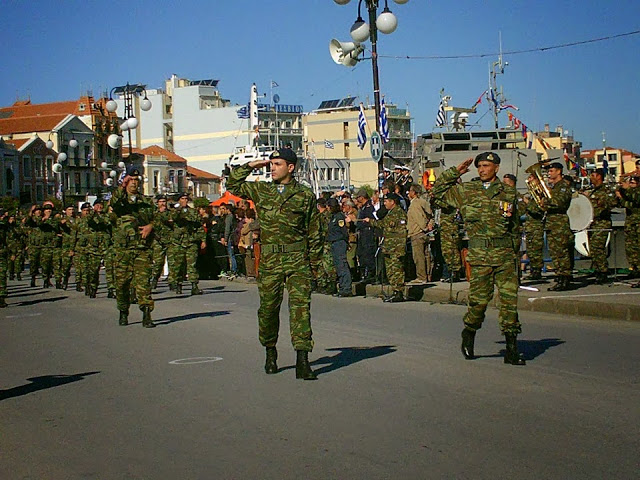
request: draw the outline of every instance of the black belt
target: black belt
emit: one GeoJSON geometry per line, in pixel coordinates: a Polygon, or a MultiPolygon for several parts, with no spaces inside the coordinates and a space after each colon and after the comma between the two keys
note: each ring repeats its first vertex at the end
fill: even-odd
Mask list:
{"type": "Polygon", "coordinates": [[[306,242],[303,241],[290,244],[281,245],[275,244],[265,244],[261,245],[261,253],[281,253],[300,252],[306,250],[307,247],[306,242]]]}
{"type": "Polygon", "coordinates": [[[501,238],[473,238],[469,239],[469,248],[490,248],[509,247],[513,247],[513,240],[510,238],[499,237],[501,238]]]}

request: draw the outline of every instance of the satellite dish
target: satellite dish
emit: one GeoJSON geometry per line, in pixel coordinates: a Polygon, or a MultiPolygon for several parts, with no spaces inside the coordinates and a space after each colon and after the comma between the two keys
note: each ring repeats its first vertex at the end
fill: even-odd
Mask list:
{"type": "Polygon", "coordinates": [[[280,102],[280,98],[278,94],[275,94],[273,97],[273,101],[276,105],[277,104],[280,102]]]}

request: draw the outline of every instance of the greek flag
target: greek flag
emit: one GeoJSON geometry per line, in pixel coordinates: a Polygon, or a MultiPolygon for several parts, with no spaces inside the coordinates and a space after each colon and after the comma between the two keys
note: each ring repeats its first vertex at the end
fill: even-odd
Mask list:
{"type": "Polygon", "coordinates": [[[58,200],[62,200],[63,198],[63,180],[61,177],[58,185],[58,189],[56,193],[56,197],[58,200]]]}
{"type": "Polygon", "coordinates": [[[247,105],[246,105],[237,110],[237,117],[240,119],[249,119],[250,115],[249,110],[247,105]]]}
{"type": "Polygon", "coordinates": [[[120,185],[121,185],[126,175],[126,167],[121,173],[117,181],[117,184],[120,185]]]}
{"type": "Polygon", "coordinates": [[[388,123],[385,103],[383,97],[381,101],[380,120],[380,132],[381,138],[383,143],[388,143],[390,138],[389,133],[389,127],[388,123]]]}
{"type": "Polygon", "coordinates": [[[327,140],[324,140],[324,144],[325,148],[330,149],[334,149],[334,144],[331,142],[327,140]]]}
{"type": "Polygon", "coordinates": [[[367,139],[365,128],[367,125],[366,117],[365,116],[362,103],[361,102],[360,109],[358,119],[358,130],[357,137],[358,145],[360,149],[364,149],[365,145],[366,145],[367,139]]]}
{"type": "Polygon", "coordinates": [[[444,107],[443,100],[441,100],[440,103],[436,119],[436,126],[440,127],[445,125],[446,123],[446,117],[444,107]]]}

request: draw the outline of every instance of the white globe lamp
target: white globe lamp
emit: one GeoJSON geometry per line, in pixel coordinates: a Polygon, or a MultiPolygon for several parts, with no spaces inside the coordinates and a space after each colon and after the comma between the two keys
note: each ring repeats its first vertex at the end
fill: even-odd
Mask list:
{"type": "Polygon", "coordinates": [[[349,3],[351,1],[349,0],[334,0],[335,3],[339,5],[345,5],[349,3]]]}
{"type": "Polygon", "coordinates": [[[135,117],[130,117],[127,121],[129,128],[130,129],[136,129],[139,123],[138,119],[135,117]]]}
{"type": "Polygon", "coordinates": [[[67,154],[63,152],[62,152],[58,154],[57,159],[58,163],[61,163],[66,161],[67,159],[67,154]]]}
{"type": "Polygon", "coordinates": [[[52,171],[57,174],[61,172],[63,167],[62,166],[60,163],[55,163],[52,167],[52,171]]]}
{"type": "Polygon", "coordinates": [[[148,111],[151,109],[152,105],[151,101],[147,98],[145,97],[140,103],[140,109],[144,111],[148,111]]]}
{"type": "Polygon", "coordinates": [[[74,138],[72,138],[69,142],[69,146],[72,148],[77,148],[78,146],[78,141],[74,138]]]}
{"type": "Polygon", "coordinates": [[[107,178],[105,184],[106,182],[106,185],[110,187],[113,186],[114,182],[113,178],[107,178]]]}
{"type": "Polygon", "coordinates": [[[48,149],[52,149],[54,145],[53,141],[49,139],[46,143],[46,146],[48,149]]]}
{"type": "Polygon", "coordinates": [[[107,100],[106,107],[107,111],[111,113],[115,112],[117,109],[117,102],[111,99],[108,102],[107,100]]]}
{"type": "Polygon", "coordinates": [[[386,7],[383,12],[378,17],[376,21],[376,25],[378,30],[385,34],[390,34],[394,32],[397,27],[397,19],[393,13],[386,7]]]}
{"type": "Polygon", "coordinates": [[[116,134],[110,134],[107,140],[108,145],[113,149],[118,149],[120,145],[121,141],[121,137],[116,134]]]}
{"type": "Polygon", "coordinates": [[[117,172],[115,170],[111,170],[109,173],[109,175],[111,178],[115,178],[117,176],[117,172]]]}
{"type": "Polygon", "coordinates": [[[400,5],[408,3],[409,0],[395,0],[393,1],[397,4],[402,4],[400,5]]]}
{"type": "Polygon", "coordinates": [[[107,162],[102,162],[101,164],[101,168],[104,169],[106,169],[108,166],[107,162]]]}
{"type": "Polygon", "coordinates": [[[352,38],[355,42],[362,43],[368,40],[370,36],[370,28],[368,24],[361,18],[363,17],[358,17],[354,24],[352,26],[350,32],[352,38]]]}
{"type": "Polygon", "coordinates": [[[127,166],[126,165],[125,163],[121,161],[121,162],[118,163],[118,167],[121,169],[123,169],[127,166]]]}
{"type": "Polygon", "coordinates": [[[129,125],[128,120],[125,120],[120,126],[121,131],[124,132],[128,130],[129,130],[129,125]]]}

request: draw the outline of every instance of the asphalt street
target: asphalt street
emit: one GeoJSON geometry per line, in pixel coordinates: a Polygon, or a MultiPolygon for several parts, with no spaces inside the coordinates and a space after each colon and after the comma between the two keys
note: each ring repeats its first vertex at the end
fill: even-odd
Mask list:
{"type": "Polygon", "coordinates": [[[284,307],[282,317],[278,374],[268,376],[263,373],[264,351],[257,341],[257,289],[254,283],[203,281],[204,296],[174,296],[161,282],[153,316],[159,328],[143,329],[140,310],[133,306],[128,327],[119,327],[115,301],[107,299],[103,287],[94,301],[75,291],[30,288],[27,281],[10,282],[9,308],[0,311],[0,479],[180,479],[570,479],[638,479],[640,442],[639,322],[596,320],[532,312],[521,313],[524,330],[518,341],[528,365],[521,367],[503,365],[504,342],[497,324],[497,310],[491,310],[476,343],[477,360],[465,361],[459,351],[462,306],[412,302],[388,305],[375,298],[336,298],[313,295],[312,308],[315,348],[310,358],[320,379],[313,382],[297,380],[284,307]]]}

